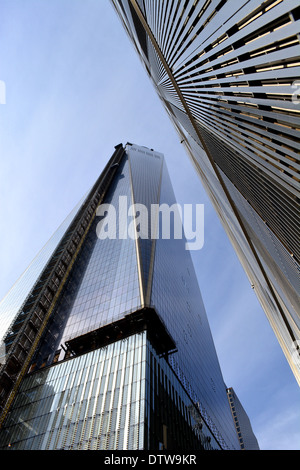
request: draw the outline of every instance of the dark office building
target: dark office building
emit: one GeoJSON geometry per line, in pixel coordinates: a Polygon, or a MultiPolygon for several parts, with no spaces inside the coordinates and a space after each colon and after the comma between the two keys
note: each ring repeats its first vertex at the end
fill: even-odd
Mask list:
{"type": "Polygon", "coordinates": [[[240,449],[223,379],[189,251],[184,237],[173,236],[177,229],[175,212],[169,214],[170,237],[161,236],[163,221],[162,207],[176,208],[174,195],[162,153],[128,143],[117,146],[108,164],[87,196],[80,202],[1,303],[0,316],[4,336],[0,384],[1,416],[0,449],[77,449],[81,450],[140,449],[184,451],[202,449],[240,449]]]}
{"type": "Polygon", "coordinates": [[[252,428],[251,423],[248,416],[236,394],[232,387],[227,389],[227,394],[233,418],[241,450],[259,450],[259,446],[256,437],[253,432],[252,428]]]}
{"type": "Polygon", "coordinates": [[[299,35],[300,8],[298,0],[193,0],[155,1],[133,0],[112,0],[115,9],[142,61],[166,110],[178,133],[234,247],[297,380],[300,385],[300,330],[299,300],[300,294],[299,267],[300,258],[299,127],[300,54],[299,35]]]}

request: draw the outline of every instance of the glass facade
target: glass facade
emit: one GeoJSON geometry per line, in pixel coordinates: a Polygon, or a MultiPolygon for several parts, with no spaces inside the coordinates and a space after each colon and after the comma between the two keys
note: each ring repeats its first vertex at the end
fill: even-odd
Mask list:
{"type": "MultiPolygon", "coordinates": [[[[112,181],[124,152],[122,145],[116,145],[115,151],[101,174],[89,192],[75,208],[66,220],[4,299],[1,305],[1,324],[3,328],[1,332],[0,396],[0,426],[4,420],[13,399],[23,377],[26,372],[34,354],[39,350],[38,346],[45,332],[50,331],[49,326],[53,318],[53,312],[70,279],[70,275],[76,271],[73,267],[81,250],[86,251],[89,243],[84,243],[94,219],[96,209],[103,199],[112,181]],[[3,329],[9,324],[8,330],[3,329]]],[[[79,279],[81,266],[77,271],[79,279]]]]}
{"type": "Polygon", "coordinates": [[[146,362],[145,335],[136,335],[92,352],[30,375],[23,382],[5,428],[7,432],[1,433],[1,448],[5,450],[10,444],[14,449],[37,450],[75,449],[82,450],[125,449],[142,449],[145,421],[145,398],[146,362]]]}
{"type": "Polygon", "coordinates": [[[158,357],[147,338],[147,333],[143,332],[132,336],[76,358],[61,363],[28,376],[23,382],[6,424],[6,432],[0,434],[0,449],[41,450],[127,450],[158,449],[185,450],[220,449],[210,430],[203,423],[199,423],[200,415],[167,363],[158,357]]]}
{"type": "Polygon", "coordinates": [[[300,322],[298,300],[300,295],[299,282],[299,219],[300,213],[299,198],[299,101],[296,96],[299,83],[299,5],[297,1],[271,0],[264,1],[248,0],[237,6],[234,1],[167,1],[148,2],[141,0],[112,0],[113,5],[151,80],[192,161],[230,239],[274,331],[296,379],[300,384],[300,322]]]}
{"type": "MultiPolygon", "coordinates": [[[[175,450],[210,449],[238,449],[239,445],[227,398],[226,390],[189,251],[182,231],[182,236],[176,238],[176,214],[169,212],[170,235],[165,239],[161,233],[164,222],[163,208],[176,209],[174,194],[162,153],[132,144],[127,144],[124,148],[119,146],[98,183],[96,194],[103,194],[93,209],[94,217],[90,216],[84,237],[79,245],[61,288],[51,299],[47,320],[30,355],[25,359],[23,373],[16,383],[13,397],[3,409],[3,422],[0,434],[1,449],[171,449],[175,450]]],[[[0,385],[4,383],[8,371],[13,377],[15,358],[21,352],[19,344],[11,346],[8,366],[2,370],[0,385]]],[[[28,315],[27,329],[36,321],[37,307],[42,311],[42,305],[34,304],[28,315]]],[[[75,218],[89,209],[94,197],[92,191],[77,213],[75,218]]],[[[40,277],[36,282],[41,292],[46,287],[40,277]]],[[[65,257],[67,249],[58,245],[57,249],[65,257]]],[[[71,237],[72,243],[77,235],[76,230],[71,237]]],[[[48,297],[52,291],[46,283],[48,297]]],[[[13,323],[10,332],[17,326],[13,323]]]]}
{"type": "MultiPolygon", "coordinates": [[[[223,446],[236,447],[236,438],[232,430],[227,398],[224,393],[224,383],[200,291],[190,253],[185,247],[187,240],[183,237],[176,240],[171,230],[171,239],[163,239],[160,235],[156,242],[151,303],[162,317],[177,346],[178,352],[169,357],[170,363],[187,388],[194,401],[198,403],[203,415],[219,439],[223,446]]],[[[165,163],[164,163],[162,178],[160,201],[172,207],[176,201],[165,163]]]]}
{"type": "MultiPolygon", "coordinates": [[[[67,341],[111,323],[138,309],[141,305],[135,241],[123,234],[129,222],[129,217],[123,222],[120,231],[119,202],[119,196],[131,198],[131,191],[128,159],[125,157],[120,165],[113,182],[105,197],[103,204],[109,204],[116,210],[116,237],[99,239],[97,232],[101,217],[96,217],[90,229],[81,252],[77,259],[73,270],[45,334],[42,346],[38,351],[35,358],[37,367],[44,363],[51,364],[61,345],[67,341]]],[[[65,355],[65,350],[61,348],[60,355],[61,360],[65,355]]]]}

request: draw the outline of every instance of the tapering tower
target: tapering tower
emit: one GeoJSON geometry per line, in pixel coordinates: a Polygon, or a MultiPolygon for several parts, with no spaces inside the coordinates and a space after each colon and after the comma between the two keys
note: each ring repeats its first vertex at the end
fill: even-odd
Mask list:
{"type": "Polygon", "coordinates": [[[0,381],[1,414],[0,449],[22,449],[166,449],[171,450],[222,449],[238,449],[239,445],[218,360],[184,232],[163,155],[151,149],[128,143],[125,147],[119,144],[104,170],[89,193],[80,203],[6,297],[0,306],[1,318],[6,325],[0,381]]]}

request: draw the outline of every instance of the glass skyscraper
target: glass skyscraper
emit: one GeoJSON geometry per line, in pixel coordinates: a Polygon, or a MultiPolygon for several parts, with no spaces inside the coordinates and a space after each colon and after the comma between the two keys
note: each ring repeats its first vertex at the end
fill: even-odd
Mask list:
{"type": "Polygon", "coordinates": [[[84,197],[1,303],[0,316],[3,336],[0,376],[0,396],[1,414],[0,449],[66,450],[161,449],[182,451],[202,449],[239,449],[239,443],[231,413],[226,390],[193,266],[184,233],[178,236],[178,209],[162,153],[129,143],[117,145],[110,160],[88,195],[84,197]],[[168,209],[169,235],[163,236],[164,209],[168,209]]]}
{"type": "Polygon", "coordinates": [[[215,0],[112,0],[113,5],[142,61],[149,76],[195,167],[245,270],[295,376],[300,385],[300,325],[299,304],[300,292],[299,269],[300,212],[299,173],[299,58],[300,54],[299,35],[300,8],[298,0],[215,0]]]}

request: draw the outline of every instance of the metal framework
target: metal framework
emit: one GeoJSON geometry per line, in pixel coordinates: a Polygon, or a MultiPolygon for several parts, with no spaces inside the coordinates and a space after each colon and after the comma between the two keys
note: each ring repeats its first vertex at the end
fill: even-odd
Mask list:
{"type": "Polygon", "coordinates": [[[299,287],[300,236],[299,221],[299,127],[300,49],[299,42],[300,6],[296,0],[244,0],[240,2],[232,0],[111,0],[114,6],[191,158],[231,240],[279,341],[296,378],[300,384],[300,367],[299,348],[300,344],[299,287]]]}

